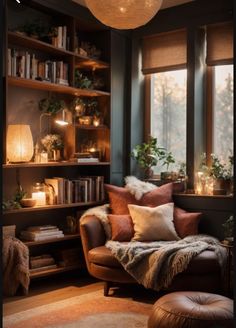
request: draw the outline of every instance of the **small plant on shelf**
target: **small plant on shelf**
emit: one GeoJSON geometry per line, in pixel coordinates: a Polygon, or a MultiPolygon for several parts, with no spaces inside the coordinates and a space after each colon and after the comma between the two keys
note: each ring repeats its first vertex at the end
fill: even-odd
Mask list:
{"type": "Polygon", "coordinates": [[[54,97],[50,97],[52,98],[44,98],[40,100],[38,106],[39,104],[39,109],[42,113],[43,112],[49,113],[53,115],[57,113],[61,110],[66,107],[65,102],[62,100],[58,99],[54,97]]]}
{"type": "Polygon", "coordinates": [[[166,166],[166,170],[165,172],[161,172],[161,179],[164,180],[172,180],[172,172],[169,172],[169,168],[170,164],[174,164],[175,162],[175,160],[173,156],[172,152],[167,152],[167,150],[163,156],[163,162],[162,166],[166,166]]]}
{"type": "Polygon", "coordinates": [[[49,134],[47,135],[41,139],[41,141],[46,150],[49,151],[58,150],[63,149],[64,145],[63,141],[60,135],[56,134],[49,134]]]}

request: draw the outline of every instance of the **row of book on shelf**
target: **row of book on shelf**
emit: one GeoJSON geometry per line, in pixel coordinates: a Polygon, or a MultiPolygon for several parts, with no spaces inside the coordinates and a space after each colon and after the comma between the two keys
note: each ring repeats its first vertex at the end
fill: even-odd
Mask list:
{"type": "Polygon", "coordinates": [[[67,204],[85,202],[97,202],[105,200],[104,185],[104,176],[85,176],[72,180],[61,177],[45,178],[45,184],[47,187],[48,191],[46,194],[46,202],[48,205],[59,204],[67,204]]]}
{"type": "Polygon", "coordinates": [[[48,60],[44,61],[37,58],[35,54],[28,51],[21,50],[13,48],[14,49],[8,48],[8,76],[18,77],[36,80],[34,79],[65,85],[69,85],[68,79],[68,73],[69,67],[68,63],[62,61],[48,60]]]}

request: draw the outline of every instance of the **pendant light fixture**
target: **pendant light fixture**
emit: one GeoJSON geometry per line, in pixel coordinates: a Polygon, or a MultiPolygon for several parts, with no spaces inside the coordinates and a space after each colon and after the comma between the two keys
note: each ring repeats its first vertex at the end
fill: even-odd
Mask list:
{"type": "Polygon", "coordinates": [[[162,4],[162,0],[98,0],[85,0],[86,4],[88,8],[96,18],[104,24],[113,28],[120,29],[133,29],[138,27],[144,25],[154,17],[160,8],[162,4]]]}

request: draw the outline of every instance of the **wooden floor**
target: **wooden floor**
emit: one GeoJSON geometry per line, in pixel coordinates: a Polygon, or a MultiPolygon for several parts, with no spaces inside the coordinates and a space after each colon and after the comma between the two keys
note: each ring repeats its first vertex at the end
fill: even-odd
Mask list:
{"type": "Polygon", "coordinates": [[[71,277],[62,275],[62,276],[49,277],[44,279],[32,281],[30,286],[28,295],[23,295],[19,293],[16,296],[4,298],[3,301],[3,315],[8,315],[20,312],[32,308],[61,300],[72,297],[85,294],[99,290],[100,290],[103,295],[103,283],[92,278],[88,276],[79,277],[74,275],[71,277]]]}
{"type": "MultiPolygon", "coordinates": [[[[82,277],[78,275],[62,275],[48,277],[40,280],[32,281],[30,286],[28,295],[23,295],[19,293],[18,295],[11,297],[3,298],[3,316],[16,313],[36,307],[76,296],[81,295],[100,290],[103,296],[103,282],[97,280],[91,277],[87,274],[83,275],[82,277]]],[[[120,288],[112,288],[110,292],[111,296],[128,298],[142,301],[153,304],[160,295],[159,293],[153,291],[147,290],[143,287],[139,285],[134,284],[132,285],[121,285],[120,288]]]]}

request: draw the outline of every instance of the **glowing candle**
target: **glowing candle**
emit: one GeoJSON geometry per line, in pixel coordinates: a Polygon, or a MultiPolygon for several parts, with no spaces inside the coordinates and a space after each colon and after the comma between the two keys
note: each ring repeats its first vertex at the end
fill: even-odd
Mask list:
{"type": "Polygon", "coordinates": [[[36,200],[36,204],[37,206],[41,206],[46,205],[46,193],[41,191],[37,191],[39,192],[33,192],[32,194],[32,198],[36,200]]]}

